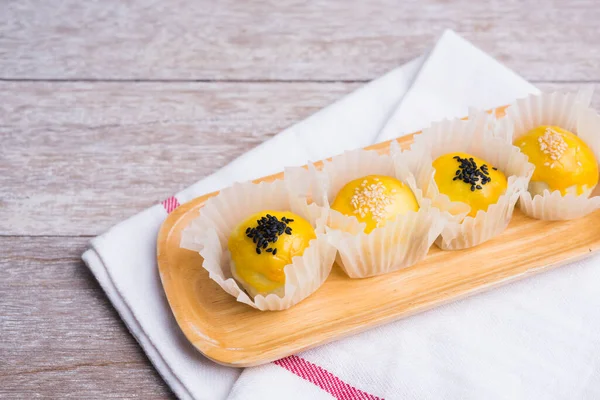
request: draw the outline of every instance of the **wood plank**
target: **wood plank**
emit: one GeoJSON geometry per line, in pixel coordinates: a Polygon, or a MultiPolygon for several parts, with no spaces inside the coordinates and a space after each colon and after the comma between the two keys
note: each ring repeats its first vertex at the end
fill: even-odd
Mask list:
{"type": "Polygon", "coordinates": [[[99,234],[117,222],[168,197],[227,163],[296,121],[304,118],[355,88],[358,84],[330,83],[325,84],[307,83],[266,84],[262,83],[56,83],[26,83],[0,82],[0,134],[2,138],[0,164],[0,232],[4,234],[49,235],[99,234]]]}
{"type": "MultiPolygon", "coordinates": [[[[97,235],[118,222],[158,202],[209,174],[278,132],[329,104],[361,84],[355,83],[121,83],[4,82],[0,84],[0,134],[3,140],[0,144],[0,233],[7,235],[97,235]]],[[[575,90],[585,85],[559,83],[539,86],[550,89],[575,90]]],[[[600,94],[596,93],[593,105],[600,110],[600,94]]]]}
{"type": "MultiPolygon", "coordinates": [[[[35,398],[63,399],[67,398],[88,399],[128,399],[135,398],[152,400],[157,399],[177,399],[164,382],[160,379],[149,363],[142,364],[122,363],[109,363],[93,365],[75,365],[64,368],[50,369],[46,371],[0,376],[0,397],[7,399],[21,399],[25,400],[35,398]]],[[[47,352],[47,348],[39,348],[38,352],[47,352]]]]}
{"type": "Polygon", "coordinates": [[[595,0],[548,2],[538,0],[473,2],[469,0],[448,1],[434,0],[397,2],[393,0],[380,0],[352,3],[324,0],[301,2],[291,0],[245,2],[233,0],[188,2],[183,0],[111,0],[83,3],[73,0],[46,2],[39,0],[8,0],[3,2],[0,18],[0,77],[7,79],[183,79],[208,80],[369,80],[426,51],[445,28],[451,28],[530,80],[600,80],[600,54],[597,43],[597,22],[600,18],[600,8],[595,0]]]}
{"type": "Polygon", "coordinates": [[[118,316],[80,257],[87,243],[87,238],[16,237],[0,237],[0,270],[2,274],[0,281],[0,361],[0,398],[28,398],[51,395],[54,399],[75,395],[79,398],[103,398],[109,395],[119,398],[135,395],[145,399],[163,398],[172,396],[118,316]]]}

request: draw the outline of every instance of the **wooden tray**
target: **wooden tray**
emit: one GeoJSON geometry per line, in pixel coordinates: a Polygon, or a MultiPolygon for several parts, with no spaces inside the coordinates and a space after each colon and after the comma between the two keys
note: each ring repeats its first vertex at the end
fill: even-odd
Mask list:
{"type": "MultiPolygon", "coordinates": [[[[412,267],[393,273],[366,279],[349,279],[337,265],[325,284],[315,293],[289,310],[274,312],[261,312],[237,301],[208,278],[208,273],[201,267],[202,259],[199,254],[179,247],[181,232],[198,213],[206,200],[218,193],[210,193],[181,206],[168,216],[159,233],[157,247],[160,274],[167,297],[178,324],[191,343],[207,357],[223,365],[241,367],[260,365],[386,323],[468,296],[472,294],[586,257],[600,249],[600,211],[581,219],[562,222],[552,222],[530,219],[517,210],[507,230],[497,238],[473,248],[460,251],[442,251],[433,245],[425,260],[412,267]]],[[[389,141],[369,148],[385,153],[389,150],[389,141]]],[[[406,149],[412,142],[412,134],[397,140],[406,149]]],[[[270,181],[282,177],[282,173],[258,180],[270,181]]]]}

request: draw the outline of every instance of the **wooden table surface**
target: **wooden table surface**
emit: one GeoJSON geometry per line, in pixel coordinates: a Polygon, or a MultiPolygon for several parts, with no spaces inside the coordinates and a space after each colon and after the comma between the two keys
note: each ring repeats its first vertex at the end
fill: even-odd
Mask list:
{"type": "MultiPolygon", "coordinates": [[[[600,9],[596,1],[537,1],[495,0],[487,2],[432,0],[348,2],[344,1],[257,1],[105,0],[100,2],[15,0],[0,1],[0,398],[64,397],[89,398],[115,397],[168,398],[173,396],[130,335],[80,257],[90,239],[116,223],[156,203],[210,173],[290,125],[381,74],[425,52],[444,29],[450,27],[542,89],[577,89],[600,82],[600,50],[598,28],[600,9]]],[[[600,109],[600,94],[594,95],[594,106],[600,109]]]]}

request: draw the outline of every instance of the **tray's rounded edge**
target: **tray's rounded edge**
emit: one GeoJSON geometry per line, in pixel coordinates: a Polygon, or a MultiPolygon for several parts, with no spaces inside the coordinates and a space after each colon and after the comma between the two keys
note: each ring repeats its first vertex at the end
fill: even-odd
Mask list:
{"type": "MultiPolygon", "coordinates": [[[[189,327],[185,319],[178,310],[181,308],[178,302],[178,297],[173,295],[171,268],[169,268],[169,261],[166,255],[168,239],[181,220],[190,212],[194,212],[203,206],[204,202],[209,198],[219,193],[215,192],[194,199],[180,206],[170,213],[160,227],[157,239],[157,263],[161,282],[167,301],[179,328],[184,334],[188,341],[201,353],[207,358],[214,362],[223,366],[241,368],[256,366],[270,362],[275,360],[253,357],[249,354],[245,353],[241,361],[236,362],[231,360],[240,357],[240,352],[212,345],[205,345],[205,340],[194,330],[189,327]]],[[[276,179],[277,174],[272,177],[276,179]]]]}
{"type": "Polygon", "coordinates": [[[188,326],[185,320],[178,310],[182,309],[181,308],[178,301],[178,297],[173,295],[174,291],[169,259],[166,253],[167,249],[168,240],[170,236],[180,220],[185,217],[187,213],[192,211],[197,208],[201,207],[206,200],[211,195],[206,195],[194,199],[181,205],[171,212],[163,222],[159,230],[157,238],[157,265],[162,288],[172,313],[180,330],[181,330],[189,342],[200,352],[212,360],[206,353],[209,349],[202,346],[202,339],[192,330],[188,326]]]}

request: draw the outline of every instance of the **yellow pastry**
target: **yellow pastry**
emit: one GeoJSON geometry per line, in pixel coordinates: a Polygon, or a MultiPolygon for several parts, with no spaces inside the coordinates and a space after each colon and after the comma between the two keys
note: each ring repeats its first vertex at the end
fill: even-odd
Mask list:
{"type": "Polygon", "coordinates": [[[244,288],[253,297],[259,294],[264,295],[274,293],[280,296],[284,295],[285,279],[284,267],[292,262],[293,257],[302,255],[312,239],[316,238],[315,231],[309,222],[301,217],[291,212],[271,211],[267,210],[251,215],[234,229],[229,238],[228,247],[231,257],[231,271],[233,276],[244,288]]]}
{"type": "Polygon", "coordinates": [[[399,180],[388,176],[370,175],[348,182],[339,192],[330,208],[348,216],[355,216],[359,222],[366,223],[365,233],[369,233],[374,229],[382,226],[388,221],[395,219],[397,215],[404,214],[410,211],[417,211],[419,206],[414,194],[410,188],[399,180]]]}
{"type": "Polygon", "coordinates": [[[475,217],[479,210],[487,211],[489,205],[496,203],[501,195],[507,190],[507,178],[502,172],[485,161],[466,153],[456,152],[440,156],[432,163],[435,170],[434,179],[440,192],[446,195],[453,201],[458,201],[468,204],[471,208],[469,216],[475,217]]]}
{"type": "Polygon", "coordinates": [[[529,160],[535,167],[529,186],[529,190],[532,195],[542,194],[544,190],[554,191],[558,190],[564,195],[568,193],[579,195],[584,194],[589,195],[598,183],[599,175],[597,161],[591,149],[575,134],[556,126],[538,126],[514,141],[514,145],[520,148],[523,153],[528,156],[529,160]]]}

